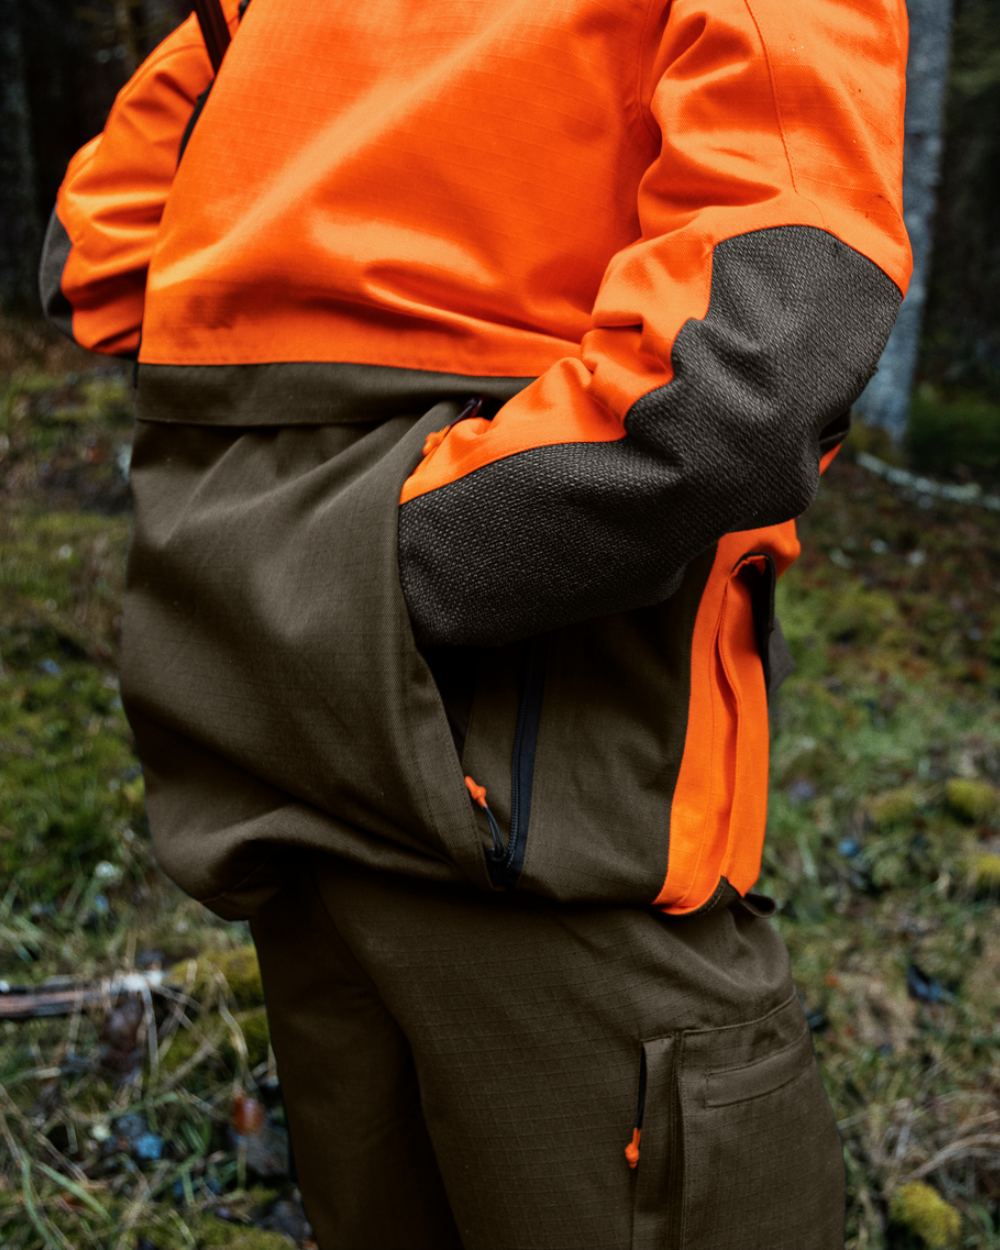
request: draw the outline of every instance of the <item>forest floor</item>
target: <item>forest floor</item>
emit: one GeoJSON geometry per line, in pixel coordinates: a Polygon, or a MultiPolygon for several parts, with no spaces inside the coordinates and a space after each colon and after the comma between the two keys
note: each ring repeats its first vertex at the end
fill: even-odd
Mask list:
{"type": "MultiPolygon", "coordinates": [[[[145,992],[122,997],[111,992],[70,1015],[0,1024],[0,1244],[7,1250],[166,1250],[228,1246],[259,1250],[310,1244],[287,1164],[280,1104],[255,962],[245,925],[226,925],[180,894],[152,863],[146,834],[142,780],[117,691],[116,646],[129,519],[130,377],[116,365],[96,365],[38,332],[0,350],[0,974],[0,985],[37,985],[60,975],[91,984],[122,973],[144,973],[145,992]]],[[[975,505],[938,502],[888,484],[857,463],[860,430],[840,454],[800,526],[804,554],[779,583],[778,611],[798,666],[776,698],[768,840],[758,889],[774,896],[824,1078],[845,1145],[849,1193],[849,1250],[1000,1250],[1000,944],[996,938],[1000,886],[1000,516],[975,505]]]]}

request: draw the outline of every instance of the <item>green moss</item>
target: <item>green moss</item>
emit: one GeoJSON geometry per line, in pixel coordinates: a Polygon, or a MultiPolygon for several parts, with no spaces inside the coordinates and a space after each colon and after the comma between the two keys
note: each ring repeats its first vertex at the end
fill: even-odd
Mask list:
{"type": "Polygon", "coordinates": [[[1000,894],[1000,854],[985,852],[969,856],[966,864],[966,874],[969,885],[975,893],[985,895],[1000,894]]]}
{"type": "MultiPolygon", "coordinates": [[[[20,897],[39,905],[54,903],[92,877],[101,861],[119,864],[134,830],[143,827],[144,811],[140,793],[134,791],[136,763],[113,677],[85,662],[50,658],[51,673],[37,668],[0,674],[0,829],[11,830],[11,837],[0,836],[0,878],[16,881],[20,897]]],[[[107,894],[107,884],[97,887],[107,894]]]]}
{"type": "Polygon", "coordinates": [[[205,1050],[206,1063],[215,1055],[222,1053],[226,1044],[227,1032],[224,1022],[215,1014],[207,1014],[192,1027],[179,1030],[172,1036],[169,1046],[165,1047],[160,1060],[160,1068],[167,1074],[177,1071],[186,1064],[201,1050],[205,1050]]]}
{"type": "MultiPolygon", "coordinates": [[[[998,708],[983,690],[1000,682],[1000,639],[992,518],[981,509],[938,504],[926,509],[840,456],[799,525],[803,555],[778,585],[778,611],[799,667],[779,696],[762,889],[784,903],[776,919],[809,1006],[829,1019],[815,1037],[845,1140],[851,1197],[846,1245],[858,1250],[900,1246],[933,1245],[938,1199],[886,1235],[879,1218],[895,1177],[971,1131],[983,1113],[983,1080],[996,1047],[997,989],[995,847],[980,838],[983,807],[946,801],[943,778],[962,776],[998,734],[998,708]],[[960,990],[947,1005],[916,1002],[907,991],[906,966],[911,956],[928,976],[960,990]],[[929,1114],[912,1117],[914,1089],[929,1114]],[[975,882],[975,889],[948,889],[954,879],[975,882]]],[[[95,1169],[88,1187],[108,1215],[65,1204],[65,1190],[36,1167],[28,1196],[73,1247],[111,1247],[124,1226],[160,1250],[224,1246],[290,1250],[288,1240],[253,1228],[275,1197],[237,1189],[240,1171],[223,1125],[243,1047],[254,1065],[266,1055],[266,1021],[251,949],[214,954],[244,940],[152,869],[142,823],[142,784],[118,700],[114,658],[128,522],[118,455],[129,433],[124,390],[113,378],[88,385],[82,356],[71,376],[38,376],[0,394],[0,429],[9,439],[0,468],[0,657],[0,875],[15,886],[0,897],[0,942],[19,981],[67,973],[94,980],[128,965],[136,952],[157,953],[166,967],[186,955],[199,998],[148,1083],[150,1124],[170,1148],[139,1186],[122,1155],[95,1169]],[[99,890],[111,905],[98,925],[88,903],[99,890]],[[170,1078],[202,1048],[207,1053],[180,1081],[170,1078]],[[119,883],[94,868],[103,859],[124,873],[119,883]],[[225,1204],[233,1223],[210,1214],[225,1204]]],[[[0,1081],[11,1093],[10,1131],[26,1159],[38,1150],[32,1119],[55,1091],[39,1074],[60,1066],[68,1051],[65,1020],[0,1026],[0,1081]]],[[[66,1063],[51,1110],[52,1137],[89,1168],[98,1151],[89,1134],[121,1096],[119,1076],[66,1063]]],[[[0,1149],[0,1245],[25,1250],[31,1237],[19,1170],[9,1150],[0,1149]]],[[[983,1176],[972,1168],[954,1173],[948,1196],[960,1212],[966,1247],[991,1245],[983,1176]]],[[[72,1049],[86,1058],[100,1053],[101,1012],[81,1016],[72,1049]]],[[[945,1236],[956,1225],[945,1205],[945,1236]]]]}
{"type": "Polygon", "coordinates": [[[269,1051],[269,1028],[265,1009],[261,1007],[239,1012],[234,1017],[240,1027],[247,1050],[248,1061],[251,1067],[255,1067],[267,1060],[269,1051]]]}
{"type": "Polygon", "coordinates": [[[122,373],[94,374],[83,379],[79,388],[81,400],[81,419],[96,424],[104,425],[108,423],[125,425],[131,422],[134,410],[133,394],[129,379],[122,373]]]}
{"type": "MultiPolygon", "coordinates": [[[[164,1051],[160,1064],[163,1071],[169,1073],[179,1070],[201,1051],[205,1051],[203,1061],[207,1064],[215,1062],[231,1069],[238,1056],[241,1047],[230,1026],[215,1013],[206,1013],[194,1027],[178,1031],[164,1051]]],[[[237,1011],[233,1017],[240,1030],[249,1065],[254,1068],[267,1060],[269,1052],[269,1027],[264,1007],[259,1006],[237,1011]]]]}
{"type": "Polygon", "coordinates": [[[254,1228],[243,1224],[229,1223],[209,1215],[200,1218],[192,1229],[199,1250],[208,1250],[231,1247],[235,1250],[286,1250],[295,1244],[291,1239],[280,1233],[254,1228]]]}
{"type": "Polygon", "coordinates": [[[890,1202],[890,1217],[896,1223],[906,1228],[922,1240],[929,1250],[946,1250],[956,1244],[961,1231],[961,1218],[959,1212],[942,1198],[930,1185],[920,1181],[905,1184],[895,1191],[890,1202]]]}
{"type": "Polygon", "coordinates": [[[159,1057],[159,1067],[164,1072],[170,1074],[184,1066],[198,1051],[205,1039],[193,1029],[182,1029],[172,1036],[168,1046],[164,1047],[159,1057]]]}
{"type": "Polygon", "coordinates": [[[924,797],[915,786],[903,786],[870,797],[866,802],[865,808],[874,825],[880,830],[913,823],[924,804],[924,797]]]}
{"type": "MultiPolygon", "coordinates": [[[[199,1250],[217,1247],[231,1247],[235,1250],[288,1250],[289,1240],[281,1234],[257,1228],[250,1222],[272,1207],[281,1194],[278,1190],[261,1184],[226,1192],[224,1202],[229,1218],[223,1220],[213,1213],[219,1201],[216,1197],[204,1202],[204,1192],[196,1183],[194,1204],[176,1208],[162,1200],[151,1200],[134,1226],[134,1241],[129,1241],[129,1250],[144,1238],[159,1250],[199,1250]]],[[[127,1209],[127,1203],[116,1202],[108,1211],[122,1215],[127,1209]]]]}
{"type": "Polygon", "coordinates": [[[206,996],[221,977],[228,989],[229,995],[236,1006],[246,1008],[258,1006],[263,1003],[263,993],[255,948],[251,943],[228,950],[202,955],[196,959],[182,961],[169,970],[169,981],[184,988],[195,997],[206,996]]]}
{"type": "Polygon", "coordinates": [[[1000,792],[990,783],[979,779],[961,778],[956,777],[948,780],[945,789],[946,801],[951,810],[965,820],[972,822],[985,821],[994,815],[1000,803],[1000,792]]]}
{"type": "Polygon", "coordinates": [[[857,582],[845,581],[832,603],[823,629],[827,636],[836,641],[851,641],[865,646],[882,641],[888,631],[899,624],[897,602],[891,594],[878,590],[868,590],[857,582]]]}

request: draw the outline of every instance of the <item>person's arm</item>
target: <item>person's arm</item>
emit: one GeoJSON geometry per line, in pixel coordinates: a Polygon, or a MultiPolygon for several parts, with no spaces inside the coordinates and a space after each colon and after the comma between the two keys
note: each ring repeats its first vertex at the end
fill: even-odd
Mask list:
{"type": "MultiPolygon", "coordinates": [[[[58,192],[45,239],[39,274],[39,293],[46,316],[60,330],[86,349],[110,355],[134,357],[138,350],[147,270],[165,201],[176,170],[181,142],[200,96],[211,83],[212,69],[197,22],[193,14],[168,36],[139,67],[117,95],[102,132],[73,155],[58,192]]],[[[225,6],[232,25],[235,21],[235,0],[225,6]]]]}
{"type": "Polygon", "coordinates": [[[845,415],[876,367],[910,277],[911,258],[902,216],[902,153],[907,23],[904,0],[653,0],[663,12],[646,96],[660,151],[638,188],[641,237],[610,258],[578,356],[562,358],[487,418],[468,417],[428,444],[399,498],[400,575],[416,637],[423,644],[498,644],[588,617],[659,602],[676,590],[686,564],[725,533],[784,521],[803,513],[816,493],[823,454],[846,428],[845,415]]]}

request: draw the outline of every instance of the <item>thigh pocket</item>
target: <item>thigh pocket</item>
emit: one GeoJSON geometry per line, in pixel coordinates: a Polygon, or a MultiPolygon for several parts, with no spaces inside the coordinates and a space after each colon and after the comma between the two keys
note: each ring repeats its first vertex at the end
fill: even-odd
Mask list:
{"type": "Polygon", "coordinates": [[[763,1017],[724,1028],[686,1031],[644,1042],[645,1091],[640,1160],[637,1165],[632,1249],[640,1250],[844,1250],[844,1172],[842,1144],[799,1002],[793,997],[763,1017]]]}

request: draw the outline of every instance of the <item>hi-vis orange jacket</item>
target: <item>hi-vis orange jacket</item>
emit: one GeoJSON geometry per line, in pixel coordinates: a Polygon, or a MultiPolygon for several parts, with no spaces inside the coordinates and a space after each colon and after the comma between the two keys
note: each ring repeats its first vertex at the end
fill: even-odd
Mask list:
{"type": "Polygon", "coordinates": [[[673,914],[703,910],[757,880],[766,815],[770,691],[775,683],[774,581],[799,554],[795,525],[847,431],[849,408],[874,370],[909,280],[911,260],[900,207],[907,19],[903,0],[419,0],[228,4],[233,41],[215,79],[193,16],[158,47],[118,95],[104,130],[73,157],[57,199],[41,268],[48,315],[85,348],[137,359],[136,518],[123,633],[122,696],[142,754],[153,835],[163,864],[187,890],[225,914],[245,914],[273,882],[276,845],[303,841],[393,869],[557,896],[649,902],[673,914]],[[470,658],[476,687],[459,735],[434,670],[470,658]]]}

